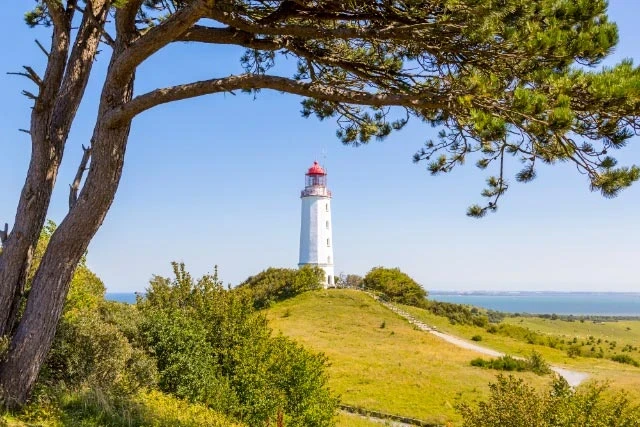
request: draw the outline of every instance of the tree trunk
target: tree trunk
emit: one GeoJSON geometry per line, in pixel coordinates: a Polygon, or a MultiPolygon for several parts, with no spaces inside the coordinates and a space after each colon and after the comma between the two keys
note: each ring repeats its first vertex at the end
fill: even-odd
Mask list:
{"type": "Polygon", "coordinates": [[[108,0],[95,0],[88,3],[73,46],[69,55],[72,12],[65,15],[68,21],[56,22],[53,29],[51,50],[47,66],[32,113],[30,131],[32,142],[32,151],[30,165],[17,208],[14,225],[0,256],[0,337],[12,334],[22,300],[32,255],[44,223],[70,128],[84,93],[95,57],[109,7],[108,0]]]}
{"type": "MultiPolygon", "coordinates": [[[[5,360],[0,363],[0,388],[3,392],[4,403],[10,407],[17,407],[24,404],[32,391],[43,363],[52,343],[72,276],[78,263],[101,224],[113,200],[120,180],[131,120],[114,128],[108,128],[103,118],[114,108],[119,107],[131,99],[133,83],[133,72],[128,77],[125,84],[113,81],[110,67],[101,97],[97,123],[94,130],[91,166],[85,183],[74,206],[53,234],[33,281],[24,313],[13,337],[5,360]]],[[[113,53],[111,65],[117,57],[117,52],[113,53]]]]}
{"type": "Polygon", "coordinates": [[[31,159],[25,182],[19,201],[13,227],[3,247],[0,257],[0,308],[0,336],[8,335],[11,331],[19,299],[23,291],[32,254],[44,223],[62,152],[60,146],[49,139],[49,124],[57,90],[63,78],[69,46],[69,33],[67,29],[56,27],[53,32],[50,59],[45,73],[41,90],[32,111],[30,131],[32,143],[31,159]]]}

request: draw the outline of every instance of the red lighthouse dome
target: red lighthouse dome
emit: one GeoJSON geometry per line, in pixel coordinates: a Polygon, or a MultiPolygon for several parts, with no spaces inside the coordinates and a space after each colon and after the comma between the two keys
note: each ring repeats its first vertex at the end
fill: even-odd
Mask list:
{"type": "Polygon", "coordinates": [[[326,175],[326,173],[324,169],[319,165],[317,161],[314,161],[313,165],[308,170],[307,175],[326,175]]]}

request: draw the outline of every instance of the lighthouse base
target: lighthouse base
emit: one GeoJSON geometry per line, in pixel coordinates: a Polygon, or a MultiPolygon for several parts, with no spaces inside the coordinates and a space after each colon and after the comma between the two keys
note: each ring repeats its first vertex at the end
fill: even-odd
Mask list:
{"type": "Polygon", "coordinates": [[[306,265],[320,267],[324,272],[324,276],[322,282],[324,289],[336,287],[334,270],[334,266],[329,264],[307,263],[303,264],[298,264],[299,269],[300,268],[306,265]]]}

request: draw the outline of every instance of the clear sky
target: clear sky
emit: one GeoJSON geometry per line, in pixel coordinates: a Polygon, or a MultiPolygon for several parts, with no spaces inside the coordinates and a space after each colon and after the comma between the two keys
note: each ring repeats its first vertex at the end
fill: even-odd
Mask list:
{"type": "MultiPolygon", "coordinates": [[[[304,186],[304,172],[325,150],[329,184],[334,196],[332,207],[336,272],[363,274],[374,266],[400,267],[428,289],[565,290],[640,291],[640,226],[640,183],[611,200],[589,191],[587,179],[566,163],[541,169],[532,184],[513,183],[496,213],[479,220],[465,217],[466,207],[480,200],[486,173],[469,164],[445,176],[431,177],[423,164],[413,165],[411,155],[437,131],[415,121],[384,141],[357,148],[342,146],[335,136],[335,122],[301,118],[299,97],[264,91],[254,99],[252,95],[216,95],[162,106],[135,118],[123,178],[112,209],[89,248],[88,264],[105,282],[110,292],[143,291],[152,274],[170,274],[170,260],[183,261],[195,275],[210,271],[217,263],[222,280],[235,284],[269,266],[295,267],[297,263],[300,215],[299,191],[304,186]]],[[[30,147],[28,137],[16,129],[29,127],[30,102],[19,93],[30,85],[26,79],[3,74],[29,64],[42,71],[44,57],[33,41],[36,37],[48,45],[48,30],[26,28],[21,17],[33,1],[14,1],[4,4],[0,32],[0,100],[0,222],[12,222],[28,163],[30,147]]],[[[190,47],[176,45],[156,55],[141,67],[136,83],[137,93],[161,86],[241,72],[236,49],[204,46],[190,47]]],[[[68,188],[93,127],[107,55],[100,55],[66,148],[65,157],[48,217],[59,223],[67,211],[68,188]]],[[[640,3],[633,0],[610,0],[610,16],[619,26],[621,42],[608,64],[630,57],[640,64],[640,3]]],[[[640,163],[640,141],[637,137],[617,155],[621,164],[640,163]]]]}

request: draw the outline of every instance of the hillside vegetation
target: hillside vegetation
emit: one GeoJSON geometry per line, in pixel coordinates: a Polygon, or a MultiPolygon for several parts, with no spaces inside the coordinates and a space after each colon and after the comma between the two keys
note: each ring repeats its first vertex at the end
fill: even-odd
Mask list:
{"type": "MultiPolygon", "coordinates": [[[[472,404],[489,396],[489,383],[495,379],[495,372],[470,366],[470,361],[477,357],[477,353],[457,347],[416,329],[363,292],[348,290],[324,290],[305,293],[294,298],[277,304],[267,311],[270,326],[313,350],[324,352],[329,360],[329,385],[340,397],[344,404],[441,423],[461,421],[455,407],[464,401],[472,404]]],[[[518,377],[539,388],[551,383],[551,376],[540,376],[530,373],[517,373],[518,377]]]]}
{"type": "MultiPolygon", "coordinates": [[[[192,277],[183,264],[173,263],[173,277],[154,276],[144,297],[139,297],[135,305],[105,301],[105,284],[83,263],[76,269],[52,347],[38,378],[37,389],[30,402],[11,413],[0,404],[0,425],[24,426],[214,426],[246,425],[251,426],[328,427],[333,426],[338,400],[327,387],[326,358],[285,337],[273,335],[263,314],[255,309],[256,301],[269,302],[273,296],[282,298],[318,285],[318,272],[311,269],[295,271],[292,278],[266,290],[259,287],[244,287],[240,290],[225,289],[216,272],[198,278],[192,277]]],[[[55,224],[49,223],[42,235],[34,256],[35,268],[55,229],[55,224]]],[[[7,341],[0,337],[0,358],[4,357],[7,341]]],[[[0,391],[0,400],[5,398],[4,391],[0,391]]]]}
{"type": "Polygon", "coordinates": [[[421,321],[442,331],[469,340],[481,341],[481,345],[509,354],[526,357],[533,351],[540,353],[548,362],[588,373],[592,380],[608,382],[612,390],[625,390],[633,401],[640,403],[640,368],[613,360],[617,356],[627,356],[632,360],[640,360],[640,354],[637,348],[640,344],[640,320],[632,320],[604,322],[555,320],[536,317],[506,317],[500,323],[483,326],[455,323],[446,317],[438,316],[427,310],[409,306],[402,306],[405,310],[421,321]]]}

